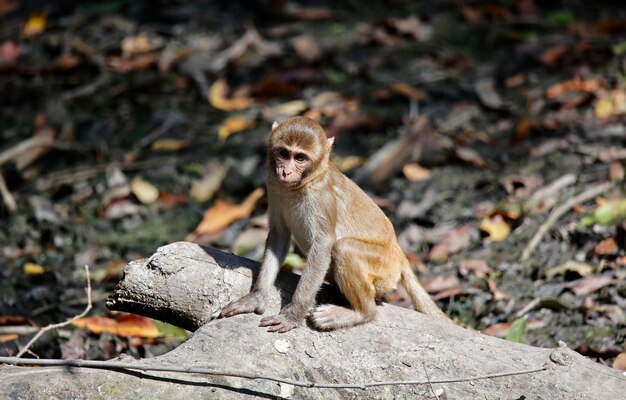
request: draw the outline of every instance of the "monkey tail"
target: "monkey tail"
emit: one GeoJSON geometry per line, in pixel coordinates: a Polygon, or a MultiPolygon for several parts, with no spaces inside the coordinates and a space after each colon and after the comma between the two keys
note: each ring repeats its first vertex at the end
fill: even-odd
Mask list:
{"type": "Polygon", "coordinates": [[[437,306],[428,293],[418,281],[410,266],[407,261],[403,266],[401,273],[401,283],[408,293],[414,308],[418,311],[436,318],[444,320],[450,320],[448,316],[437,306]]]}

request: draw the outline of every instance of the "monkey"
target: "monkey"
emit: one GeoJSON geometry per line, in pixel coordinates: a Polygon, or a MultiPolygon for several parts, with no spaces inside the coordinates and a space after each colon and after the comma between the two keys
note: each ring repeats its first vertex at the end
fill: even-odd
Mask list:
{"type": "Polygon", "coordinates": [[[219,317],[229,317],[244,313],[263,314],[269,290],[273,285],[293,238],[296,246],[306,254],[306,262],[292,299],[277,315],[262,318],[259,325],[271,332],[283,333],[302,325],[308,317],[314,327],[320,330],[330,330],[349,327],[372,321],[376,316],[376,298],[395,289],[399,281],[405,287],[416,310],[440,319],[448,319],[445,313],[441,311],[416,278],[405,255],[398,242],[391,222],[370,197],[336,167],[329,158],[334,138],[328,138],[320,123],[305,117],[294,117],[279,123],[273,122],[268,146],[269,172],[266,182],[268,199],[269,231],[260,272],[251,292],[240,299],[231,302],[222,309],[219,317]],[[329,304],[315,306],[315,297],[328,273],[350,304],[350,308],[329,304]]]}

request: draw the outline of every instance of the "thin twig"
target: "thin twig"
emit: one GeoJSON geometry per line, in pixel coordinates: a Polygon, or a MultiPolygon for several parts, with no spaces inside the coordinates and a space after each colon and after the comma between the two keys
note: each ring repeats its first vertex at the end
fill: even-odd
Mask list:
{"type": "Polygon", "coordinates": [[[425,362],[422,362],[422,364],[428,383],[429,387],[434,397],[438,400],[439,400],[439,396],[437,394],[434,389],[427,370],[425,362]]]}
{"type": "Polygon", "coordinates": [[[33,148],[40,147],[51,147],[54,143],[54,139],[49,137],[43,136],[35,136],[23,141],[12,147],[5,150],[0,153],[0,166],[12,160],[19,155],[33,148]]]}
{"type": "Polygon", "coordinates": [[[258,380],[268,380],[300,387],[346,389],[364,389],[369,387],[399,385],[416,385],[433,384],[455,383],[535,373],[547,370],[547,366],[533,369],[500,373],[464,378],[429,380],[384,381],[359,384],[349,384],[301,381],[268,376],[233,370],[219,370],[206,368],[148,365],[137,363],[85,360],[29,359],[23,359],[16,357],[0,357],[0,363],[16,365],[59,366],[65,366],[119,370],[130,369],[144,371],[153,371],[187,373],[212,375],[227,376],[258,380]]]}
{"type": "Polygon", "coordinates": [[[405,385],[416,385],[435,384],[456,383],[536,373],[547,370],[548,366],[532,369],[483,375],[465,378],[457,378],[430,380],[380,381],[358,384],[336,383],[301,381],[234,370],[188,367],[169,365],[147,365],[142,363],[88,360],[37,359],[24,359],[17,357],[0,357],[0,363],[15,365],[48,366],[56,366],[90,368],[99,369],[153,371],[197,374],[225,376],[257,380],[266,380],[300,387],[315,388],[344,389],[365,389],[369,387],[405,385]]]}
{"type": "Polygon", "coordinates": [[[532,210],[542,203],[544,203],[547,199],[555,197],[558,191],[562,189],[575,183],[577,179],[576,175],[571,173],[562,176],[548,185],[542,188],[537,190],[524,204],[524,209],[528,210],[532,210]]]}
{"type": "Polygon", "coordinates": [[[123,170],[139,170],[152,168],[178,162],[180,160],[175,157],[162,157],[160,158],[138,161],[130,163],[122,163],[116,161],[104,164],[88,167],[83,166],[78,168],[74,168],[58,171],[39,178],[35,181],[35,186],[38,191],[45,191],[61,185],[73,184],[79,182],[89,179],[103,172],[110,167],[116,166],[123,170]]]}
{"type": "Polygon", "coordinates": [[[70,90],[61,95],[61,99],[65,101],[76,99],[82,97],[89,96],[96,92],[101,87],[107,84],[110,79],[110,74],[107,68],[105,60],[103,56],[95,54],[91,57],[93,62],[98,66],[99,74],[95,80],[89,83],[70,90]]]}
{"type": "Polygon", "coordinates": [[[59,328],[68,325],[73,322],[83,317],[91,310],[92,306],[91,291],[90,274],[88,265],[85,265],[85,268],[87,284],[86,290],[87,294],[87,299],[88,303],[86,307],[83,312],[63,322],[49,325],[42,328],[35,335],[20,351],[15,358],[19,359],[24,353],[28,351],[31,346],[45,333],[51,330],[59,328]]]}
{"type": "Polygon", "coordinates": [[[136,142],[133,146],[133,150],[139,150],[149,145],[154,141],[167,132],[176,124],[175,120],[171,117],[167,117],[158,127],[145,136],[136,142]]]}
{"type": "Polygon", "coordinates": [[[9,190],[3,175],[0,170],[0,194],[7,208],[10,212],[14,212],[17,208],[17,205],[15,199],[12,194],[9,190]]]}
{"type": "Polygon", "coordinates": [[[523,251],[521,257],[521,261],[527,260],[534,251],[542,239],[557,221],[562,216],[576,206],[597,196],[613,186],[613,182],[605,182],[592,187],[572,198],[564,204],[554,209],[544,223],[540,227],[523,251]]]}

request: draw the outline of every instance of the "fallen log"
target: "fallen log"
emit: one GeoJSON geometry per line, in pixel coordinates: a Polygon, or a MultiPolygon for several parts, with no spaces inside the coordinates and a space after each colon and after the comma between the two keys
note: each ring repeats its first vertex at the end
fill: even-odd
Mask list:
{"type": "MultiPolygon", "coordinates": [[[[314,399],[356,398],[363,399],[398,398],[436,398],[440,399],[497,398],[604,399],[621,397],[626,391],[626,378],[621,372],[593,362],[564,346],[554,349],[538,348],[494,338],[428,317],[415,311],[386,304],[380,305],[378,318],[375,322],[352,328],[330,332],[318,332],[306,326],[281,335],[271,334],[258,327],[259,315],[242,315],[226,319],[213,319],[227,302],[248,292],[259,263],[184,241],[161,247],[152,257],[128,263],[123,278],[107,303],[110,309],[140,313],[195,330],[192,338],[167,354],[150,359],[138,360],[116,359],[117,369],[100,369],[48,367],[36,368],[0,366],[0,394],[9,398],[108,398],[140,399],[151,398],[188,399],[212,397],[223,399],[238,399],[244,397],[314,399]],[[327,387],[310,387],[314,382],[327,387]],[[168,367],[179,372],[162,371],[168,367]]],[[[267,312],[274,313],[288,300],[297,282],[297,276],[281,272],[267,312]]],[[[331,297],[336,295],[331,288],[326,288],[321,295],[331,297]]]]}

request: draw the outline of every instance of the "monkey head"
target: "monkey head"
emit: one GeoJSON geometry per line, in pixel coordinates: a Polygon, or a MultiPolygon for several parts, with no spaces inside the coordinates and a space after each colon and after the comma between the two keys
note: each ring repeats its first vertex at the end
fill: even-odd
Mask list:
{"type": "Polygon", "coordinates": [[[269,143],[269,149],[270,173],[283,185],[288,188],[300,188],[326,172],[328,165],[330,152],[334,138],[327,138],[323,128],[314,120],[304,117],[294,117],[280,123],[274,122],[269,143]]]}

